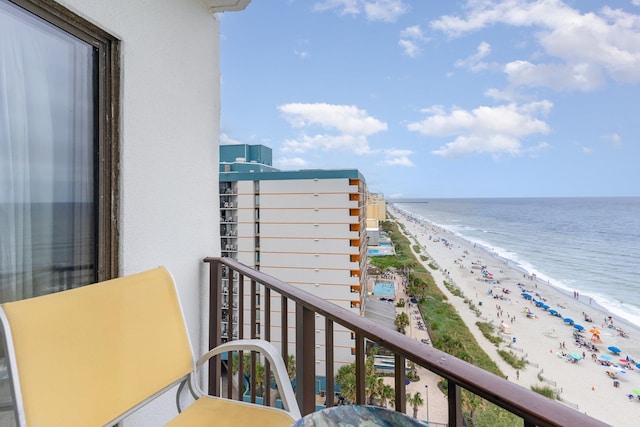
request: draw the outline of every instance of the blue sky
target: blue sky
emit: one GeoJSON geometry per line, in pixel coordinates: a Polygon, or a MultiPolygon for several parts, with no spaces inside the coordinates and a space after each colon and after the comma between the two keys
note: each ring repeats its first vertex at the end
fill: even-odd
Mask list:
{"type": "Polygon", "coordinates": [[[365,177],[370,191],[384,193],[385,197],[509,197],[578,196],[640,196],[640,0],[610,1],[575,0],[501,1],[479,0],[253,0],[245,10],[220,15],[222,92],[221,143],[265,144],[273,149],[274,166],[284,170],[357,168],[365,177]]]}

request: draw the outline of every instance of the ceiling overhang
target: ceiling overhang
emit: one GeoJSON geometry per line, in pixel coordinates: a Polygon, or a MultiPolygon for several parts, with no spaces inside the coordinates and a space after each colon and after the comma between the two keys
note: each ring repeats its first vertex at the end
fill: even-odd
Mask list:
{"type": "Polygon", "coordinates": [[[209,10],[213,13],[217,13],[235,11],[239,11],[244,10],[251,1],[252,0],[205,0],[205,3],[209,5],[209,10]]]}

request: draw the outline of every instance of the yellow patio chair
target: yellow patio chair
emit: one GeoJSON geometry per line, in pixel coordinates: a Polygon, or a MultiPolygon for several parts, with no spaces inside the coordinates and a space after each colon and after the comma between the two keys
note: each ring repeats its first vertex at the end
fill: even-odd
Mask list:
{"type": "Polygon", "coordinates": [[[160,267],[145,272],[67,291],[0,305],[0,317],[7,348],[7,355],[18,426],[77,427],[108,426],[118,422],[164,392],[184,381],[189,382],[192,393],[197,393],[197,400],[169,422],[168,426],[240,426],[245,425],[288,426],[301,417],[283,361],[272,344],[259,340],[240,340],[223,344],[205,355],[195,364],[183,315],[173,279],[165,268],[160,267]],[[195,376],[198,367],[215,354],[237,349],[261,351],[270,361],[285,410],[214,397],[206,396],[198,387],[195,376]]]}

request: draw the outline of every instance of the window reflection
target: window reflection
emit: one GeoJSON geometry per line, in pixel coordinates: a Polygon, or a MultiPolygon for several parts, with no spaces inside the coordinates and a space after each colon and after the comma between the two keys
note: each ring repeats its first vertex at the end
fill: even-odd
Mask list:
{"type": "Polygon", "coordinates": [[[0,302],[22,299],[66,289],[95,281],[95,267],[94,138],[94,79],[92,46],[76,38],[4,0],[0,0],[0,165],[0,285],[0,302]]]}

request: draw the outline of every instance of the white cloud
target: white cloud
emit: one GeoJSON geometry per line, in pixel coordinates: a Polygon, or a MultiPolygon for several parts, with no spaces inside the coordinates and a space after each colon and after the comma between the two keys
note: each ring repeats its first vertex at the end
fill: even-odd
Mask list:
{"type": "Polygon", "coordinates": [[[621,82],[633,83],[640,82],[640,15],[606,7],[598,11],[583,14],[559,0],[541,0],[533,2],[522,0],[507,0],[499,2],[470,0],[467,4],[467,13],[464,17],[454,16],[444,16],[432,22],[431,27],[454,37],[496,25],[505,25],[536,28],[535,37],[545,56],[540,58],[541,64],[534,64],[527,61],[513,61],[504,68],[511,83],[517,85],[543,86],[568,90],[592,90],[603,85],[606,77],[621,82]]]}
{"type": "Polygon", "coordinates": [[[475,153],[488,153],[495,156],[504,153],[512,155],[522,155],[526,150],[521,143],[523,139],[532,135],[549,133],[549,128],[548,124],[536,116],[545,115],[552,109],[552,103],[548,101],[541,101],[520,105],[513,103],[494,107],[482,106],[469,111],[455,107],[448,112],[442,111],[441,107],[431,108],[432,113],[422,121],[409,124],[407,129],[432,137],[455,137],[449,142],[432,152],[443,157],[459,157],[475,153]]]}
{"type": "Polygon", "coordinates": [[[371,1],[362,1],[364,9],[368,19],[372,21],[396,22],[397,18],[408,11],[408,6],[401,0],[373,0],[371,1]]]}
{"type": "Polygon", "coordinates": [[[476,53],[472,55],[467,58],[456,61],[455,66],[462,68],[466,68],[473,72],[478,72],[487,68],[488,68],[488,64],[482,61],[491,51],[491,47],[489,43],[482,41],[478,46],[476,53]]]}
{"type": "Polygon", "coordinates": [[[309,41],[306,39],[301,39],[297,40],[297,42],[298,47],[294,49],[294,54],[299,57],[303,59],[307,59],[310,55],[309,51],[305,47],[309,45],[309,41]]]}
{"type": "Polygon", "coordinates": [[[417,25],[408,27],[401,31],[399,44],[403,51],[403,53],[410,57],[415,58],[420,54],[421,50],[419,44],[429,41],[424,35],[420,27],[417,25]]]}
{"type": "Polygon", "coordinates": [[[341,15],[356,15],[360,13],[360,9],[358,5],[358,0],[324,0],[314,4],[313,9],[315,11],[322,12],[327,10],[338,9],[341,15]]]}
{"type": "Polygon", "coordinates": [[[366,137],[362,136],[346,135],[338,135],[318,134],[310,136],[302,133],[297,139],[289,139],[285,140],[282,147],[282,151],[286,152],[303,153],[314,150],[333,151],[351,151],[359,155],[371,153],[366,137]]]}
{"type": "Polygon", "coordinates": [[[220,133],[220,144],[223,145],[239,144],[243,144],[244,142],[237,140],[233,139],[228,135],[225,133],[220,133]]]}
{"type": "Polygon", "coordinates": [[[409,8],[402,0],[324,0],[314,4],[313,9],[315,11],[321,12],[329,10],[337,10],[340,15],[358,15],[363,13],[369,21],[374,21],[395,22],[398,17],[406,13],[409,8]]]}
{"type": "Polygon", "coordinates": [[[427,39],[424,35],[420,27],[421,26],[416,25],[415,26],[411,26],[406,28],[402,30],[400,35],[402,38],[406,38],[421,41],[427,41],[427,39]]]}
{"type": "Polygon", "coordinates": [[[396,166],[405,166],[410,167],[415,166],[409,157],[414,152],[410,150],[392,149],[388,149],[383,151],[385,159],[379,163],[383,165],[396,166]]]}
{"type": "Polygon", "coordinates": [[[516,86],[546,86],[558,91],[580,90],[585,91],[589,91],[604,85],[605,79],[600,68],[595,67],[588,63],[574,64],[544,64],[536,65],[526,61],[514,61],[505,65],[504,71],[507,76],[510,83],[516,86]]]}
{"type": "Polygon", "coordinates": [[[301,153],[315,149],[326,150],[351,151],[357,154],[365,154],[371,152],[368,142],[367,137],[376,133],[387,130],[387,124],[369,115],[365,111],[354,106],[319,103],[309,104],[297,103],[292,103],[279,106],[278,109],[282,112],[283,116],[293,127],[303,129],[299,138],[286,140],[283,145],[283,150],[301,153]],[[319,132],[313,135],[308,134],[314,132],[319,132]]]}
{"type": "Polygon", "coordinates": [[[387,129],[386,123],[368,115],[366,111],[351,105],[341,105],[321,103],[313,103],[309,104],[299,103],[283,104],[278,109],[282,112],[285,119],[295,127],[305,127],[316,125],[325,128],[332,128],[344,133],[356,135],[370,135],[387,129]]]}
{"type": "Polygon", "coordinates": [[[583,154],[590,155],[588,154],[592,154],[593,150],[591,147],[583,146],[582,149],[583,154]]]}
{"type": "Polygon", "coordinates": [[[496,88],[490,88],[485,91],[484,94],[488,97],[498,101],[511,101],[514,99],[514,95],[508,91],[500,90],[496,88]]]}
{"type": "Polygon", "coordinates": [[[531,157],[537,157],[540,152],[548,150],[551,146],[546,142],[542,142],[534,146],[523,148],[523,154],[527,154],[531,157]]]}
{"type": "Polygon", "coordinates": [[[395,199],[402,198],[406,195],[403,193],[393,193],[393,194],[388,195],[389,199],[395,199]]]}
{"type": "Polygon", "coordinates": [[[279,157],[276,162],[276,167],[280,169],[284,169],[295,168],[295,169],[302,168],[308,165],[307,161],[299,157],[279,157]]]}
{"type": "Polygon", "coordinates": [[[410,57],[414,58],[418,56],[421,51],[420,47],[413,41],[409,40],[401,39],[399,42],[399,46],[401,47],[404,54],[410,57]]]}
{"type": "Polygon", "coordinates": [[[605,141],[609,143],[613,146],[616,147],[620,147],[622,144],[622,140],[619,134],[615,133],[611,133],[613,134],[606,135],[601,138],[605,140],[605,141]]]}

